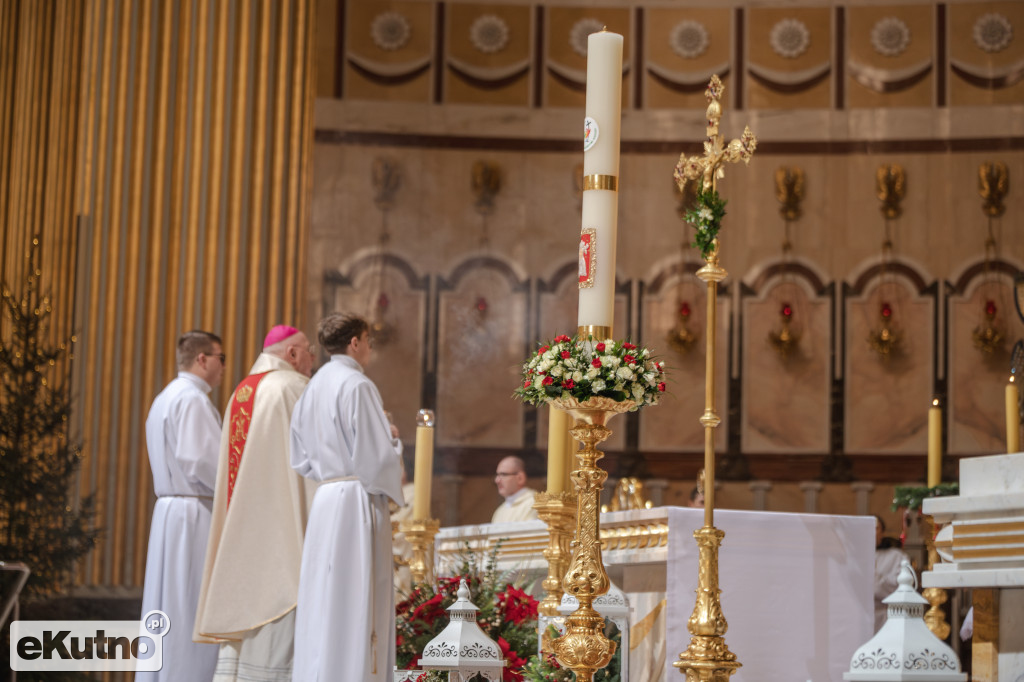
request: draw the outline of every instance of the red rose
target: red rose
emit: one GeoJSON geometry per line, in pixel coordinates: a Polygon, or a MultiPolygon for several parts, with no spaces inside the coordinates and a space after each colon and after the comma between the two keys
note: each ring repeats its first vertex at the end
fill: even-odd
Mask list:
{"type": "Polygon", "coordinates": [[[626,364],[634,364],[635,362],[635,358],[631,355],[625,355],[623,359],[626,364]]]}
{"type": "Polygon", "coordinates": [[[563,383],[564,388],[568,389],[572,389],[574,387],[574,383],[571,379],[564,382],[563,383]]]}
{"type": "Polygon", "coordinates": [[[553,384],[554,380],[551,376],[546,376],[543,380],[543,385],[546,386],[553,384]]]}
{"type": "Polygon", "coordinates": [[[624,342],[623,344],[623,348],[628,350],[632,350],[637,349],[635,345],[628,342],[624,342]]]}
{"type": "Polygon", "coordinates": [[[570,341],[570,338],[566,335],[560,335],[555,337],[554,341],[555,343],[566,342],[570,341]]]}
{"type": "Polygon", "coordinates": [[[549,345],[544,345],[538,349],[537,354],[538,356],[541,355],[550,349],[549,345]]]}
{"type": "Polygon", "coordinates": [[[599,352],[604,352],[606,348],[605,344],[602,342],[603,343],[598,343],[596,346],[596,350],[599,352]]]}
{"type": "Polygon", "coordinates": [[[524,381],[523,388],[529,388],[531,385],[531,381],[527,380],[528,381],[524,381]]]}
{"type": "Polygon", "coordinates": [[[666,390],[666,386],[665,382],[659,382],[657,386],[659,392],[663,392],[666,390]]]}
{"type": "Polygon", "coordinates": [[[572,356],[571,355],[570,351],[562,351],[561,356],[564,359],[568,359],[572,356]]]}
{"type": "Polygon", "coordinates": [[[601,363],[600,359],[596,358],[594,358],[591,363],[593,367],[597,368],[601,368],[601,363]]]}

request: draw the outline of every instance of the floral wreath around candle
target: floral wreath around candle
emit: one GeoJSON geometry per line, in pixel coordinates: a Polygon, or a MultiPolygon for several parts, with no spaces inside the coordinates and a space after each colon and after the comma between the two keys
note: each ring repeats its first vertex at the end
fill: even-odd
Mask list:
{"type": "Polygon", "coordinates": [[[664,369],[665,363],[654,359],[647,348],[640,348],[627,341],[581,339],[561,334],[540,347],[522,366],[523,381],[514,394],[528,404],[541,405],[554,400],[572,398],[582,403],[593,397],[607,397],[617,402],[634,401],[631,412],[643,406],[656,404],[666,388],[664,369]]]}
{"type": "Polygon", "coordinates": [[[695,237],[693,246],[701,251],[702,257],[706,260],[713,250],[713,243],[721,227],[721,222],[726,213],[725,208],[728,200],[724,200],[713,187],[707,188],[702,185],[698,188],[694,204],[692,208],[686,211],[684,219],[695,227],[695,237]]]}

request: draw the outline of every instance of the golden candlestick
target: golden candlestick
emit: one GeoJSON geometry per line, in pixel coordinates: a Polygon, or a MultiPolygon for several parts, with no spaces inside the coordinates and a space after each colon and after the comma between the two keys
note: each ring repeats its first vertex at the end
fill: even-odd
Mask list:
{"type": "MultiPolygon", "coordinates": [[[[693,533],[699,548],[699,578],[696,603],[688,624],[691,640],[690,645],[674,664],[689,682],[725,682],[741,665],[723,640],[728,626],[721,608],[718,575],[718,551],[724,532],[713,527],[715,458],[714,445],[714,430],[721,421],[715,411],[715,346],[717,322],[717,285],[728,273],[718,265],[720,242],[714,237],[710,251],[705,255],[706,265],[696,273],[707,285],[706,382],[704,414],[699,418],[705,429],[704,495],[705,499],[704,526],[693,533]]],[[[702,157],[681,157],[674,174],[682,191],[687,181],[700,179],[704,190],[715,190],[718,179],[724,176],[723,164],[741,161],[748,163],[756,147],[756,139],[747,127],[742,136],[726,145],[718,129],[722,111],[720,102],[723,86],[716,74],[711,80],[705,94],[707,101],[707,136],[702,157]]]]}
{"type": "Polygon", "coordinates": [[[547,524],[549,532],[549,546],[542,553],[548,563],[548,574],[542,584],[546,594],[538,606],[539,615],[557,618],[563,592],[562,579],[567,569],[571,555],[571,544],[577,503],[575,495],[570,492],[548,492],[536,494],[534,506],[538,513],[538,517],[547,524]]]}
{"type": "Polygon", "coordinates": [[[408,562],[413,584],[417,585],[426,582],[432,582],[434,578],[433,572],[434,558],[434,539],[441,525],[437,519],[428,519],[398,521],[398,530],[405,536],[412,548],[412,556],[408,562]]]}
{"type": "MultiPolygon", "coordinates": [[[[941,607],[948,599],[947,591],[943,588],[931,587],[922,590],[922,596],[929,602],[930,606],[923,618],[930,631],[941,640],[946,640],[950,633],[950,625],[946,622],[944,613],[941,607]]],[[[934,540],[936,532],[934,518],[929,515],[922,514],[921,517],[923,529],[925,533],[925,541],[927,553],[927,570],[932,571],[935,565],[941,562],[936,549],[934,540]]]]}
{"type": "Polygon", "coordinates": [[[580,467],[571,473],[577,492],[577,525],[572,557],[562,582],[564,591],[578,599],[579,608],[567,617],[565,634],[552,642],[551,647],[561,665],[572,670],[578,682],[591,682],[595,672],[609,664],[617,646],[604,635],[605,620],[592,606],[595,599],[608,591],[610,584],[602,559],[599,520],[600,493],[608,474],[595,464],[604,454],[595,447],[612,433],[606,424],[615,414],[626,412],[636,404],[631,401],[618,402],[606,397],[594,397],[583,403],[571,398],[552,401],[555,405],[569,412],[575,421],[570,433],[584,446],[576,452],[580,467]]]}

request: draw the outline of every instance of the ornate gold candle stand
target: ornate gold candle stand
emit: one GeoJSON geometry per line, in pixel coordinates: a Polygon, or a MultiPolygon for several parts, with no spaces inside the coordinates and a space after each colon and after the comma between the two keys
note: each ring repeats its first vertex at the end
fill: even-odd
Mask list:
{"type": "Polygon", "coordinates": [[[426,519],[424,520],[405,520],[398,522],[398,530],[406,537],[412,548],[412,556],[408,563],[414,585],[432,581],[434,577],[433,572],[433,560],[434,538],[441,527],[438,519],[426,519]]]}
{"type": "Polygon", "coordinates": [[[547,524],[549,531],[549,546],[542,553],[548,563],[548,574],[542,584],[546,594],[538,606],[539,615],[553,617],[559,616],[558,609],[563,594],[562,579],[567,569],[571,556],[571,544],[577,504],[576,496],[570,492],[545,492],[536,494],[534,507],[537,511],[539,518],[547,524]]]}
{"type": "Polygon", "coordinates": [[[581,403],[573,399],[560,399],[553,402],[573,417],[574,425],[570,432],[583,446],[576,454],[580,467],[572,472],[577,492],[577,524],[573,555],[562,582],[564,591],[578,598],[579,608],[566,618],[566,633],[552,642],[551,647],[561,665],[572,670],[578,682],[591,682],[595,672],[609,664],[617,646],[604,635],[605,618],[593,609],[594,600],[608,591],[610,582],[602,560],[599,521],[599,497],[608,473],[595,464],[604,454],[595,447],[613,433],[606,425],[613,415],[628,411],[635,404],[630,401],[617,402],[608,398],[597,397],[581,403]]]}
{"type": "MultiPolygon", "coordinates": [[[[942,604],[948,601],[948,595],[945,589],[936,587],[922,589],[922,596],[929,602],[930,607],[924,616],[924,620],[930,630],[935,636],[944,641],[949,637],[951,626],[946,622],[942,604]]],[[[935,535],[936,531],[933,516],[921,514],[922,527],[925,533],[925,540],[927,555],[927,570],[931,571],[936,563],[941,563],[935,544],[935,535]]]]}

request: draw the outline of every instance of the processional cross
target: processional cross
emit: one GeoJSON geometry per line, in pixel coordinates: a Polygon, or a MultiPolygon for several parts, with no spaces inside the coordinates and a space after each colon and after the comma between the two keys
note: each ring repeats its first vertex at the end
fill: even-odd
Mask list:
{"type": "MultiPolygon", "coordinates": [[[[704,526],[693,533],[699,547],[699,572],[696,604],[687,625],[692,638],[690,644],[673,664],[686,676],[687,682],[725,682],[741,665],[725,643],[724,636],[728,626],[721,608],[718,569],[718,548],[725,533],[713,526],[715,483],[714,429],[721,422],[715,411],[715,355],[717,284],[728,275],[718,264],[719,242],[715,236],[709,251],[705,252],[706,265],[697,272],[698,277],[707,283],[706,384],[704,414],[699,418],[705,429],[704,497],[705,501],[704,526]]],[[[680,157],[673,176],[682,192],[686,182],[700,178],[702,191],[698,195],[700,223],[697,230],[705,229],[714,235],[718,227],[714,214],[706,203],[709,197],[716,203],[716,181],[724,176],[724,163],[748,162],[756,149],[756,138],[747,126],[740,138],[726,144],[718,129],[722,113],[720,100],[724,88],[718,76],[714,74],[705,92],[707,102],[707,135],[702,156],[680,157]]]]}

